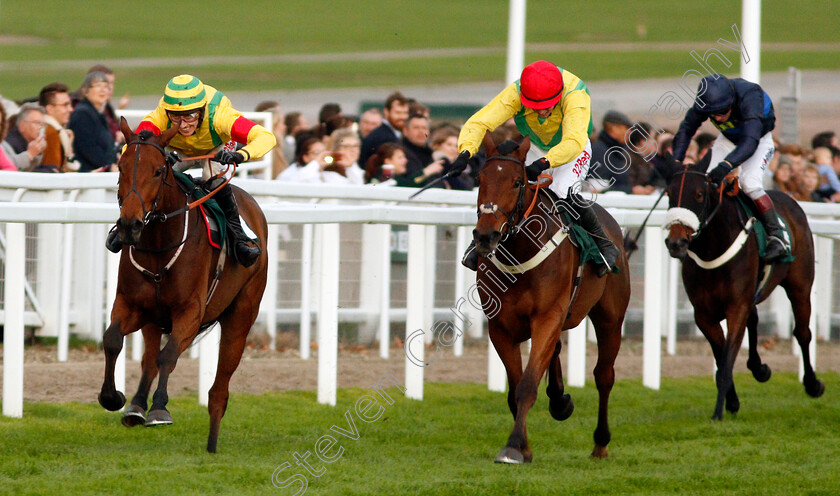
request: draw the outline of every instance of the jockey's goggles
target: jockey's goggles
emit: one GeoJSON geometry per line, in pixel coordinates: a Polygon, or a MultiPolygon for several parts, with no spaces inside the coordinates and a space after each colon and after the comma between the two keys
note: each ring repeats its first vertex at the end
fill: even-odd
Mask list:
{"type": "Polygon", "coordinates": [[[728,113],[731,109],[731,107],[727,107],[716,111],[711,114],[713,117],[716,116],[722,116],[728,113]]]}
{"type": "Polygon", "coordinates": [[[197,110],[192,112],[186,113],[177,113],[167,112],[167,116],[172,123],[178,125],[183,122],[189,124],[196,122],[199,119],[201,112],[197,110]]]}

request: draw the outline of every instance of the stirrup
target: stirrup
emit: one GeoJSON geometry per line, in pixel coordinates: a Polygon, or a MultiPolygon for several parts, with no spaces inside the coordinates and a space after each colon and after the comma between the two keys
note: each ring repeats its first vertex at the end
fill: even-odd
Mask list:
{"type": "Polygon", "coordinates": [[[777,236],[767,236],[767,245],[764,257],[762,257],[762,262],[769,264],[775,263],[780,259],[784,257],[789,253],[789,249],[783,240],[777,236]]]}
{"type": "Polygon", "coordinates": [[[259,246],[251,246],[248,242],[243,239],[238,239],[235,241],[234,250],[236,259],[239,264],[247,268],[254,264],[262,253],[259,246]]]}

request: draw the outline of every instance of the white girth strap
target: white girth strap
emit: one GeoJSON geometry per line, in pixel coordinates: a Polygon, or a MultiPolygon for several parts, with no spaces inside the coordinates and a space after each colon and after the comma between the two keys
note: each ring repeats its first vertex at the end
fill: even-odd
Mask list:
{"type": "Polygon", "coordinates": [[[188,226],[190,210],[187,210],[184,215],[185,219],[182,240],[176,252],[164,268],[159,274],[155,274],[139,265],[134,258],[133,253],[134,246],[129,247],[129,254],[130,260],[134,267],[138,269],[142,273],[150,275],[155,278],[160,278],[168,271],[178,258],[184,248],[188,233],[188,226]]]}
{"type": "Polygon", "coordinates": [[[524,273],[536,267],[546,259],[562,242],[568,235],[567,229],[561,228],[550,239],[532,258],[522,264],[511,266],[503,264],[498,261],[496,257],[492,257],[491,260],[498,269],[511,274],[519,274],[524,273]]]}
{"type": "Polygon", "coordinates": [[[744,228],[725,252],[714,260],[708,261],[703,260],[693,252],[688,250],[687,255],[699,266],[704,269],[714,269],[723,265],[733,258],[741,249],[747,241],[753,224],[756,219],[752,216],[747,222],[744,228]]]}

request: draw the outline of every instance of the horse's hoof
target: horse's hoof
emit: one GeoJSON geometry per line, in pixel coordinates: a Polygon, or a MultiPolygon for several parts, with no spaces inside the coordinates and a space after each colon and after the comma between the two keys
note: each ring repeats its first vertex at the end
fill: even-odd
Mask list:
{"type": "Polygon", "coordinates": [[[711,420],[716,421],[722,421],[723,419],[723,417],[722,412],[716,412],[712,414],[711,420]]]}
{"type": "Polygon", "coordinates": [[[825,386],[823,382],[816,379],[813,381],[805,384],[806,393],[810,396],[814,398],[818,398],[822,396],[825,390],[825,386]]]}
{"type": "Polygon", "coordinates": [[[591,458],[604,459],[609,457],[608,447],[604,446],[600,446],[596,444],[591,454],[591,458]]]}
{"type": "Polygon", "coordinates": [[[100,404],[104,408],[109,411],[118,411],[125,405],[126,399],[122,392],[116,391],[116,396],[103,396],[102,392],[98,396],[98,400],[100,404]]]}
{"type": "Polygon", "coordinates": [[[565,394],[558,400],[555,402],[552,398],[549,403],[549,412],[554,419],[558,421],[563,421],[569,418],[572,414],[574,410],[574,403],[569,394],[565,394]]]}
{"type": "Polygon", "coordinates": [[[514,464],[521,464],[525,462],[525,458],[520,451],[514,448],[507,446],[498,454],[494,461],[495,463],[514,464]]]}
{"type": "Polygon", "coordinates": [[[752,373],[757,382],[762,383],[767,382],[770,378],[772,373],[770,367],[766,364],[762,364],[757,370],[752,370],[752,373]]]}
{"type": "Polygon", "coordinates": [[[148,415],[145,421],[145,427],[151,427],[161,425],[169,425],[173,424],[173,420],[170,413],[164,409],[160,409],[156,410],[151,410],[148,415]]]}
{"type": "Polygon", "coordinates": [[[124,411],[121,421],[122,425],[129,427],[144,425],[146,420],[145,411],[142,407],[132,404],[124,411]]]}
{"type": "Polygon", "coordinates": [[[727,411],[733,414],[736,414],[740,409],[740,403],[738,399],[731,401],[727,401],[725,406],[727,411]]]}

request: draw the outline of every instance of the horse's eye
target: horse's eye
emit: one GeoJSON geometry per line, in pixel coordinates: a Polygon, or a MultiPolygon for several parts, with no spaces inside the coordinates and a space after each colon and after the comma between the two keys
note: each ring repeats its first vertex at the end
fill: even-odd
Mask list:
{"type": "Polygon", "coordinates": [[[698,202],[703,202],[705,199],[705,191],[701,190],[697,190],[695,194],[695,197],[698,202]]]}
{"type": "Polygon", "coordinates": [[[161,168],[162,169],[157,169],[154,174],[154,177],[158,177],[163,173],[163,169],[161,168]]]}
{"type": "Polygon", "coordinates": [[[516,188],[520,188],[522,187],[524,183],[521,179],[517,179],[514,184],[515,189],[516,188]]]}

